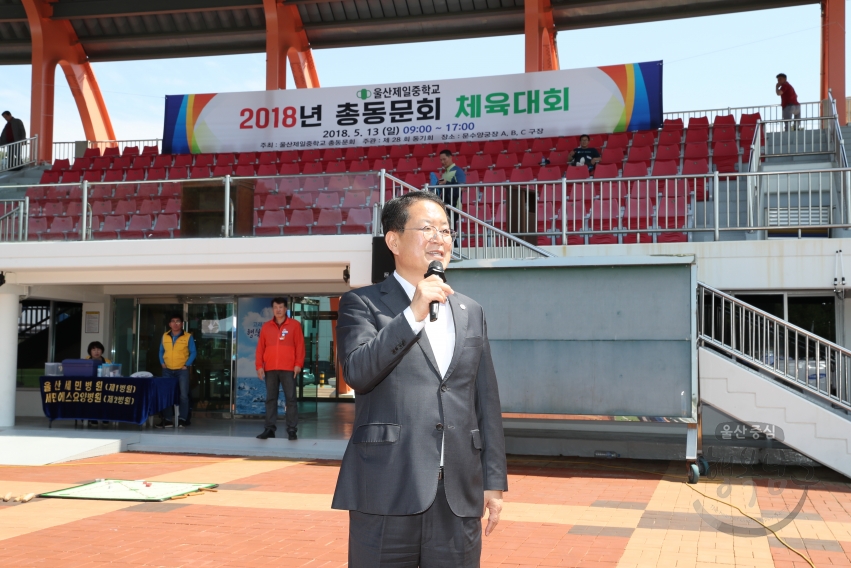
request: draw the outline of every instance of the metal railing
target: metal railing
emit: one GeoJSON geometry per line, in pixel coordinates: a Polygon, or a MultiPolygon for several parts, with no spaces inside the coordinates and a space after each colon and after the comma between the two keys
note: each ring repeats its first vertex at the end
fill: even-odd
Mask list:
{"type": "Polygon", "coordinates": [[[33,137],[0,146],[0,172],[16,169],[36,162],[38,154],[38,136],[33,137]]]}
{"type": "MultiPolygon", "coordinates": [[[[526,248],[562,244],[592,244],[676,241],[702,233],[717,241],[725,231],[778,231],[788,233],[851,227],[851,167],[790,172],[752,172],[675,176],[493,183],[452,186],[447,199],[458,206],[452,208],[460,234],[458,247],[473,249],[462,253],[479,259],[483,253],[492,258],[498,251],[475,250],[495,247],[513,258],[527,254],[502,250],[517,245],[526,248]]],[[[311,210],[316,216],[305,234],[352,234],[354,224],[364,233],[379,231],[380,210],[385,200],[418,189],[384,172],[359,173],[286,176],[243,177],[50,184],[33,184],[28,191],[33,222],[38,222],[31,232],[43,239],[56,237],[44,224],[65,216],[76,216],[73,227],[63,218],[58,224],[66,239],[87,239],[101,229],[107,215],[150,215],[152,223],[167,205],[180,216],[182,190],[199,185],[224,187],[222,209],[221,232],[211,236],[296,235],[295,210],[311,210]],[[322,209],[340,209],[336,229],[318,219],[322,209]],[[253,204],[241,188],[247,184],[255,198],[253,204]],[[144,210],[145,202],[153,200],[155,210],[144,210]],[[101,209],[105,202],[123,210],[101,209]],[[50,202],[62,202],[62,207],[53,210],[50,202]],[[349,214],[358,208],[357,221],[349,214]],[[84,222],[75,223],[83,211],[84,222]],[[178,205],[167,204],[170,199],[177,200],[178,205]],[[96,212],[92,201],[101,203],[96,212]],[[47,195],[38,196],[40,187],[47,195]]],[[[443,193],[446,188],[424,186],[428,190],[443,193]]]]}
{"type": "Polygon", "coordinates": [[[27,236],[28,210],[28,198],[20,199],[6,199],[0,200],[0,242],[16,242],[25,241],[27,236]]]}
{"type": "MultiPolygon", "coordinates": [[[[759,113],[761,120],[771,121],[783,119],[782,108],[778,103],[776,105],[768,105],[741,107],[733,107],[699,110],[684,111],[663,113],[663,119],[671,119],[682,118],[687,127],[688,119],[694,117],[707,117],[711,125],[717,115],[733,115],[738,125],[743,114],[750,114],[759,113]]],[[[809,118],[827,116],[826,100],[813,102],[801,103],[801,118],[809,118]]]]}
{"type": "Polygon", "coordinates": [[[851,351],[825,339],[704,284],[698,284],[698,342],[732,357],[736,360],[828,402],[845,409],[851,409],[851,351]]]}
{"type": "Polygon", "coordinates": [[[849,166],[844,143],[839,116],[836,106],[836,102],[832,95],[832,91],[829,89],[828,93],[829,99],[829,103],[834,121],[833,126],[835,138],[836,138],[835,143],[837,147],[836,164],[840,167],[847,167],[849,166]]]}
{"type": "MultiPolygon", "coordinates": [[[[482,220],[448,203],[447,208],[451,217],[450,222],[457,228],[458,236],[453,246],[453,257],[460,259],[528,259],[554,256],[553,254],[517,236],[493,226],[482,220]]],[[[413,191],[422,191],[424,190],[408,184],[381,170],[380,175],[381,208],[387,197],[392,199],[413,191]]],[[[381,235],[380,228],[376,223],[373,235],[381,235]]],[[[431,191],[440,192],[445,188],[431,187],[431,191]]]]}
{"type": "Polygon", "coordinates": [[[102,155],[107,148],[118,147],[119,153],[123,153],[125,148],[135,146],[139,148],[140,154],[145,146],[157,146],[157,154],[161,151],[162,143],[162,139],[141,139],[137,140],[95,141],[89,141],[53,142],[53,160],[62,159],[68,159],[72,165],[76,158],[82,158],[86,149],[99,148],[102,155]]]}

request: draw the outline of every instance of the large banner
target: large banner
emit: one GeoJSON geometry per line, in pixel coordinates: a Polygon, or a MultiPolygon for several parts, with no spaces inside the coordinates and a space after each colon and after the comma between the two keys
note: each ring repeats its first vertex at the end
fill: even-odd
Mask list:
{"type": "Polygon", "coordinates": [[[198,153],[272,151],[293,149],[529,138],[656,129],[662,122],[662,61],[479,78],[396,84],[212,94],[166,96],[163,153],[198,153]]]}
{"type": "MultiPolygon", "coordinates": [[[[237,303],[237,320],[239,324],[237,336],[237,386],[235,400],[235,414],[240,415],[265,415],[266,386],[264,381],[258,379],[255,364],[255,354],[260,330],[265,323],[273,318],[271,303],[272,298],[259,298],[239,297],[237,303]]],[[[278,410],[280,415],[285,414],[285,398],[283,394],[283,389],[279,389],[278,398],[278,410]]]]}

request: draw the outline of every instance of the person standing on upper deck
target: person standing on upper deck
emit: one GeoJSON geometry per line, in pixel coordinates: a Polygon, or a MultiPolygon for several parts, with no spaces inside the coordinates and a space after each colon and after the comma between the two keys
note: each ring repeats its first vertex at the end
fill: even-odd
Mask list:
{"type": "MultiPolygon", "coordinates": [[[[781,97],[782,116],[784,120],[801,119],[801,110],[794,87],[788,82],[786,74],[781,73],[776,76],[777,82],[775,89],[777,95],[781,97]]],[[[789,125],[792,124],[792,130],[797,130],[799,123],[784,123],[784,130],[789,130],[789,125]]]]}

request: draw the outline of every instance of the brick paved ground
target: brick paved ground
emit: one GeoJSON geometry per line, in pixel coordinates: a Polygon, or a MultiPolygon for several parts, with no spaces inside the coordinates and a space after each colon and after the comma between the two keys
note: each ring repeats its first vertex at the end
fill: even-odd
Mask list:
{"type": "MultiPolygon", "coordinates": [[[[749,567],[805,567],[810,565],[742,513],[761,519],[818,566],[851,566],[851,487],[845,479],[824,470],[815,471],[817,483],[806,485],[790,482],[790,476],[802,477],[802,472],[787,471],[785,477],[728,470],[693,487],[701,492],[738,506],[741,512],[707,498],[683,483],[683,463],[531,458],[512,458],[503,519],[494,534],[484,539],[483,566],[508,568],[564,566],[615,567],[653,566],[694,567],[726,565],[749,567]]],[[[36,499],[26,504],[0,503],[0,567],[102,568],[145,567],[336,567],[346,565],[347,513],[329,510],[339,463],[125,453],[54,466],[34,467],[0,467],[0,496],[53,490],[101,478],[112,478],[219,483],[219,492],[163,503],[139,503],[50,499],[36,499]]]]}

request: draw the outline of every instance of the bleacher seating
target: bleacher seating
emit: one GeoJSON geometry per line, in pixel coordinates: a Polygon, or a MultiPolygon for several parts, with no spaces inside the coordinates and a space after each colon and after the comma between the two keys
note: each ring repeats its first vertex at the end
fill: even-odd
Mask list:
{"type": "MultiPolygon", "coordinates": [[[[738,125],[733,115],[719,115],[711,122],[705,117],[689,117],[687,127],[682,119],[666,120],[660,130],[590,135],[590,145],[599,149],[603,158],[592,173],[585,167],[569,166],[569,153],[580,144],[577,136],[480,142],[476,141],[406,145],[208,154],[158,154],[156,146],[91,149],[73,163],[58,159],[41,177],[42,184],[91,182],[89,197],[95,238],[167,238],[179,235],[181,184],[174,180],[195,180],[228,175],[239,177],[268,176],[255,182],[255,235],[360,234],[371,229],[373,204],[378,197],[375,171],[382,169],[417,188],[427,184],[429,174],[441,171],[438,153],[446,147],[453,152],[455,164],[467,171],[467,183],[516,183],[569,179],[571,203],[582,205],[562,213],[560,192],[549,185],[539,187],[539,231],[560,233],[560,216],[593,230],[634,229],[653,215],[659,229],[680,229],[680,206],[706,199],[705,181],[690,179],[666,187],[663,197],[678,196],[676,215],[672,217],[665,208],[660,223],[657,211],[639,216],[636,208],[659,208],[661,192],[656,184],[618,179],[654,176],[703,176],[716,171],[725,174],[743,170],[748,161],[758,115],[743,115],[738,125]]],[[[77,185],[46,189],[35,186],[26,191],[31,203],[30,237],[43,240],[73,238],[81,218],[80,189],[77,185]]],[[[464,206],[483,219],[504,224],[504,192],[482,191],[481,200],[465,197],[464,206]]],[[[609,236],[595,234],[595,238],[569,239],[569,244],[610,241],[609,236]]],[[[649,236],[624,235],[621,242],[641,242],[649,236]]],[[[665,239],[680,239],[686,234],[664,230],[665,239]]],[[[557,240],[542,236],[547,245],[557,240]]]]}

